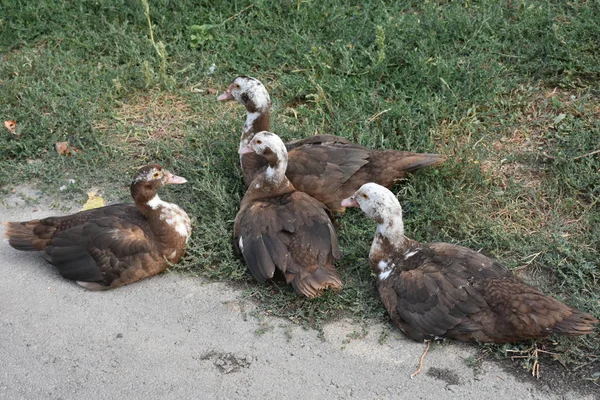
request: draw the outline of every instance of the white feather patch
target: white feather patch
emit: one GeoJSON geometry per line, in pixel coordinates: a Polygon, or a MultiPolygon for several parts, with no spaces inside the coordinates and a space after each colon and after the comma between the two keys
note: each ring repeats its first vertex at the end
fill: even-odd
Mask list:
{"type": "Polygon", "coordinates": [[[268,180],[272,180],[275,175],[275,169],[270,166],[266,168],[265,175],[267,179],[268,180]]]}
{"type": "Polygon", "coordinates": [[[175,204],[166,202],[161,200],[157,194],[153,198],[146,203],[151,209],[156,210],[160,208],[159,215],[159,219],[165,221],[168,225],[173,226],[174,230],[183,237],[188,241],[191,235],[191,222],[189,217],[185,212],[185,211],[175,204]]]}
{"type": "Polygon", "coordinates": [[[386,261],[385,260],[381,260],[378,264],[378,268],[380,271],[379,276],[379,280],[384,280],[388,278],[389,276],[393,271],[396,265],[392,263],[391,265],[386,261]]]}
{"type": "Polygon", "coordinates": [[[405,260],[413,256],[418,253],[419,250],[418,249],[410,252],[405,253],[404,258],[405,260]]]}
{"type": "Polygon", "coordinates": [[[247,115],[244,127],[244,133],[245,133],[249,131],[253,128],[253,123],[261,116],[261,112],[248,112],[247,115]]]}
{"type": "Polygon", "coordinates": [[[253,101],[257,108],[261,110],[265,111],[268,109],[270,102],[270,98],[264,86],[261,88],[256,89],[258,90],[254,90],[253,97],[253,101]]]}
{"type": "Polygon", "coordinates": [[[151,209],[156,210],[157,208],[165,203],[160,199],[158,195],[155,195],[152,199],[147,202],[147,204],[151,209]]]}

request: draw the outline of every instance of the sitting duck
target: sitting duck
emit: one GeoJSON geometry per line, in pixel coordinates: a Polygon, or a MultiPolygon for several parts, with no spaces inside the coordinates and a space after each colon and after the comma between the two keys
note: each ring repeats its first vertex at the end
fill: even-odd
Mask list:
{"type": "Polygon", "coordinates": [[[341,255],[336,232],[329,218],[326,207],[320,202],[303,192],[298,191],[285,175],[287,164],[287,151],[285,145],[277,135],[266,131],[258,133],[239,151],[241,155],[254,153],[262,157],[267,161],[267,168],[256,175],[243,198],[234,225],[234,245],[237,251],[241,253],[253,277],[261,282],[273,278],[277,272],[300,294],[311,298],[316,297],[326,288],[340,289],[342,282],[333,264],[341,255]]]}
{"type": "MultiPolygon", "coordinates": [[[[373,181],[390,188],[397,181],[405,177],[407,173],[426,166],[436,165],[445,161],[445,156],[437,154],[416,153],[394,150],[371,149],[353,143],[346,139],[335,135],[324,134],[286,143],[288,153],[288,168],[285,174],[296,189],[306,193],[323,203],[332,211],[341,213],[346,209],[341,206],[341,200],[351,195],[364,183],[373,181]]],[[[240,140],[240,149],[245,147],[257,132],[270,129],[270,97],[264,85],[255,78],[240,76],[233,81],[226,91],[216,98],[221,101],[234,100],[245,106],[247,113],[246,120],[240,140]]],[[[256,175],[266,169],[267,161],[256,154],[241,154],[241,160],[244,182],[248,187],[256,175]]]]}
{"type": "Polygon", "coordinates": [[[420,341],[445,337],[463,341],[506,343],[538,338],[553,334],[566,335],[581,335],[593,332],[597,319],[589,314],[568,306],[525,283],[499,263],[471,249],[447,243],[423,244],[405,237],[401,207],[396,197],[387,189],[375,183],[366,183],[350,197],[343,201],[344,207],[360,207],[367,216],[377,222],[377,229],[369,254],[370,267],[377,275],[377,286],[382,301],[394,324],[413,340],[420,341]]]}
{"type": "Polygon", "coordinates": [[[74,280],[80,285],[90,290],[104,290],[119,287],[163,272],[170,264],[178,262],[183,255],[186,244],[191,234],[190,218],[178,205],[160,200],[157,191],[165,184],[185,184],[185,179],[170,173],[159,165],[153,164],[139,169],[131,183],[130,190],[135,204],[121,203],[79,212],[71,215],[32,220],[25,222],[6,222],[6,234],[13,249],[27,251],[44,251],[45,260],[56,266],[63,278],[74,280]]]}

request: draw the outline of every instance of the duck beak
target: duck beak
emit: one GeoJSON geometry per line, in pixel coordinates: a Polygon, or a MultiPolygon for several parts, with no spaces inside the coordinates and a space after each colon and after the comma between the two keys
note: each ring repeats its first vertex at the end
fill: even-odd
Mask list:
{"type": "Polygon", "coordinates": [[[232,89],[232,85],[230,85],[226,91],[217,97],[217,100],[220,101],[226,101],[231,100],[233,99],[233,95],[231,93],[232,89]]]}
{"type": "Polygon", "coordinates": [[[254,150],[250,142],[249,144],[239,150],[238,153],[241,155],[251,153],[255,152],[254,151],[254,150]]]}
{"type": "Polygon", "coordinates": [[[185,178],[175,175],[167,171],[164,171],[164,173],[167,178],[165,184],[182,184],[188,182],[185,178]]]}
{"type": "Polygon", "coordinates": [[[356,194],[354,195],[343,200],[342,199],[341,206],[344,207],[348,207],[346,208],[353,207],[360,207],[356,199],[356,194]]]}

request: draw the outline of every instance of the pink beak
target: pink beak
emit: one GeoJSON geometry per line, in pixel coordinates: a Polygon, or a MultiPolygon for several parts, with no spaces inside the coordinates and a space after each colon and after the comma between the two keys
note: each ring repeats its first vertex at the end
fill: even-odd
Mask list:
{"type": "Polygon", "coordinates": [[[247,145],[239,150],[238,152],[240,155],[244,154],[253,153],[254,151],[253,147],[252,147],[251,143],[247,145]]]}
{"type": "Polygon", "coordinates": [[[164,173],[167,177],[167,182],[166,180],[165,184],[182,184],[187,182],[188,181],[184,178],[176,175],[174,175],[167,171],[164,171],[164,173]]]}
{"type": "Polygon", "coordinates": [[[230,85],[226,91],[217,97],[217,100],[220,101],[226,101],[234,99],[231,93],[232,89],[232,85],[230,85]]]}
{"type": "Polygon", "coordinates": [[[347,198],[343,200],[342,199],[341,206],[344,207],[360,207],[357,201],[356,200],[356,195],[354,195],[352,196],[347,198]]]}

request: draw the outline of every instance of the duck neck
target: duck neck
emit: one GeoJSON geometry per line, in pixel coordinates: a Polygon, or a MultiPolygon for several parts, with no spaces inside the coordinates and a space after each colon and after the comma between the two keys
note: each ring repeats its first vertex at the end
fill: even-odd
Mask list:
{"type": "Polygon", "coordinates": [[[141,185],[133,183],[130,189],[130,192],[136,206],[143,215],[147,218],[157,209],[154,206],[157,201],[161,202],[157,195],[156,190],[145,187],[141,185]]]}
{"type": "MultiPolygon", "coordinates": [[[[191,234],[191,226],[189,217],[184,210],[175,204],[164,201],[157,195],[156,188],[150,188],[139,185],[132,185],[131,189],[131,193],[137,208],[146,218],[150,229],[158,240],[162,242],[164,246],[176,246],[183,245],[189,238],[191,234]]],[[[173,261],[175,254],[169,260],[173,261]]]]}
{"type": "Polygon", "coordinates": [[[269,107],[268,105],[262,109],[254,109],[253,111],[247,110],[247,114],[246,119],[243,130],[240,140],[240,149],[246,146],[250,141],[256,133],[263,131],[270,131],[270,116],[269,107]]]}
{"type": "Polygon", "coordinates": [[[408,240],[404,235],[404,229],[402,215],[388,218],[384,218],[382,222],[378,223],[375,236],[371,247],[370,256],[378,261],[384,258],[384,255],[388,255],[394,251],[402,251],[408,242],[408,240]]]}
{"type": "Polygon", "coordinates": [[[385,218],[384,221],[377,226],[377,233],[386,238],[393,244],[402,247],[407,240],[404,234],[404,228],[403,219],[401,215],[396,215],[389,218],[385,218]]]}
{"type": "Polygon", "coordinates": [[[170,206],[171,204],[160,199],[155,189],[151,189],[134,185],[131,188],[131,195],[135,202],[136,206],[145,217],[150,221],[160,218],[153,218],[154,215],[158,216],[161,212],[161,208],[170,206]]]}
{"type": "Polygon", "coordinates": [[[276,159],[273,161],[269,161],[268,167],[265,171],[265,181],[269,184],[275,186],[279,186],[287,180],[285,174],[287,167],[287,158],[280,159],[276,159]]]}

